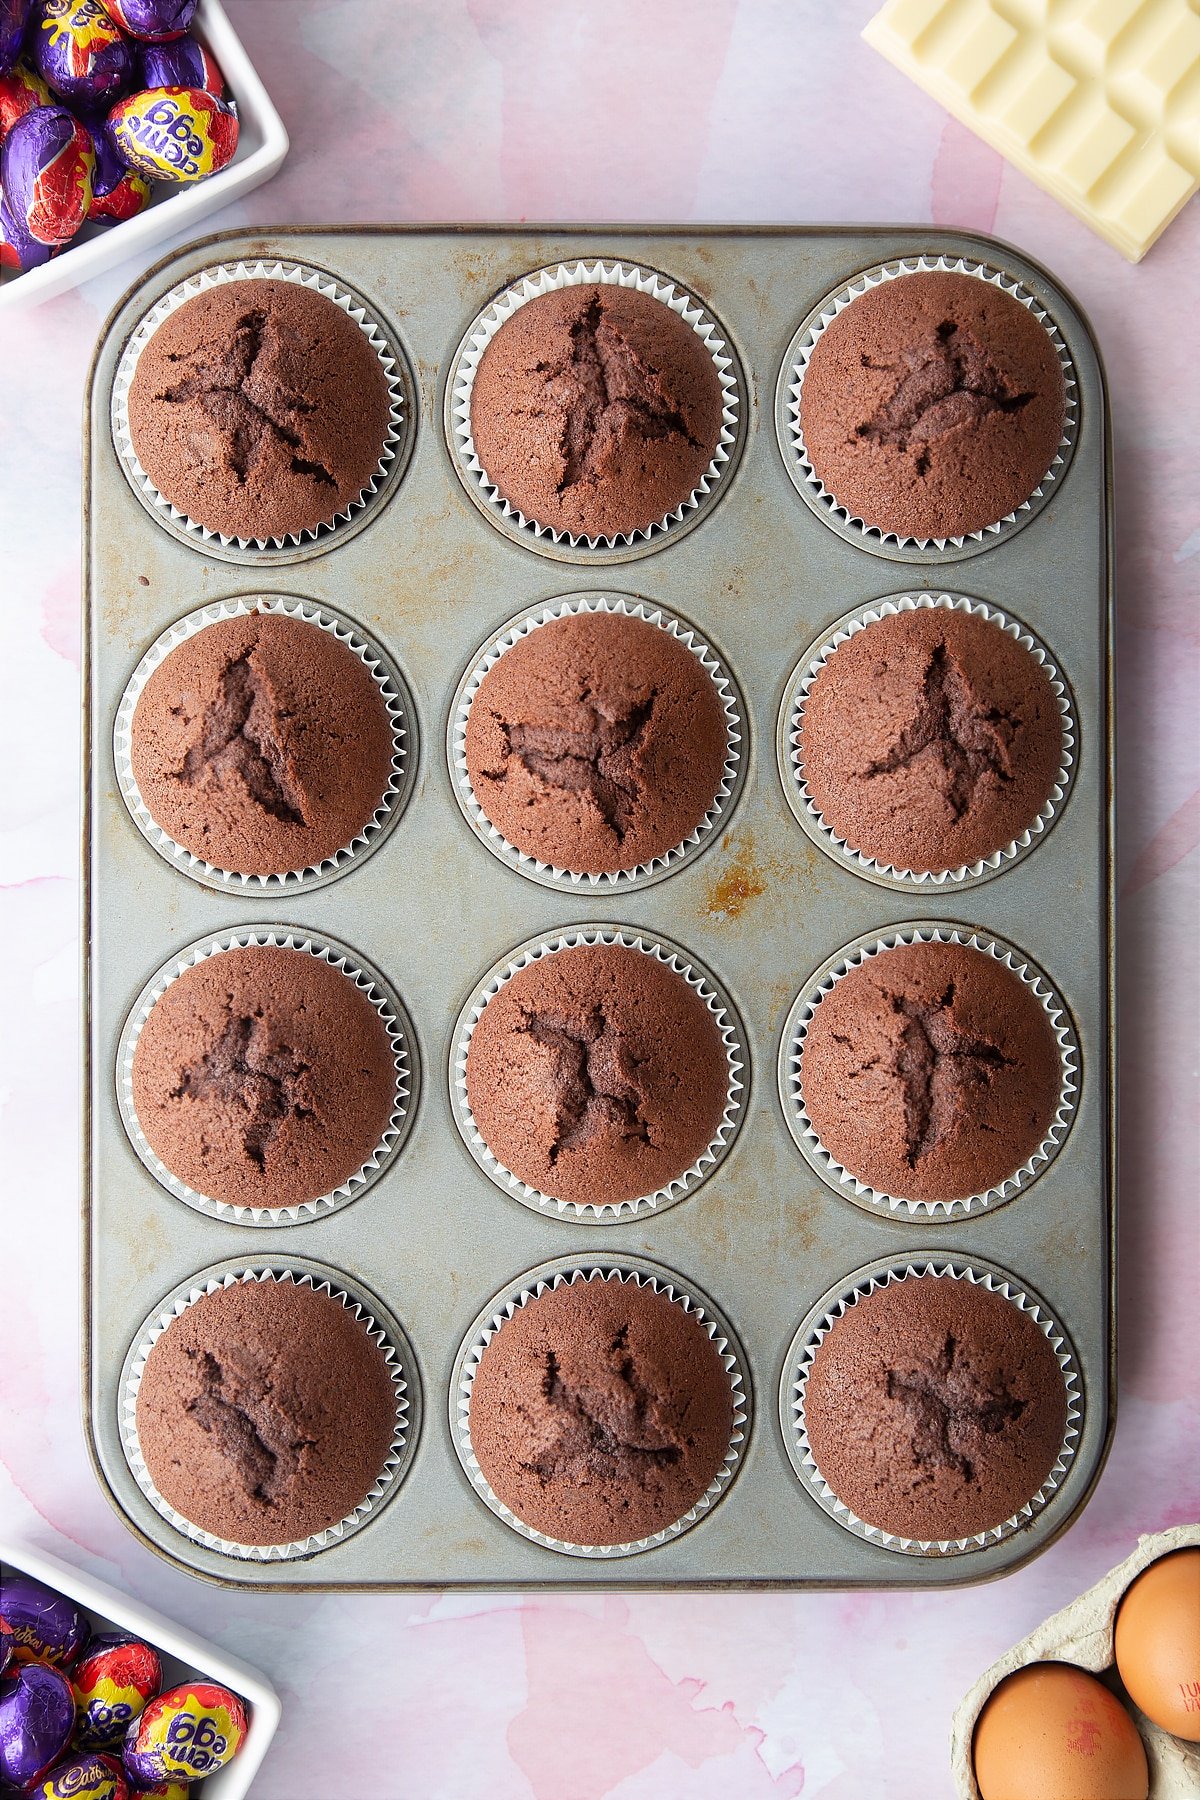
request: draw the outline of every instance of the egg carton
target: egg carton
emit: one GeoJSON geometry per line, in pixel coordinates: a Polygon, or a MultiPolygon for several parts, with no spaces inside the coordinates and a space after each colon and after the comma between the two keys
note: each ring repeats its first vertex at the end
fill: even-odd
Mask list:
{"type": "Polygon", "coordinates": [[[1036,1555],[1079,1514],[1100,1473],[1114,1417],[1110,429],[1102,365],[1086,322],[1060,283],[1019,251],[970,233],[915,227],[318,227],[236,232],[176,250],[127,292],[103,331],[90,375],[84,450],[87,1034],[84,1321],[85,1419],[100,1482],[128,1525],[173,1563],[225,1585],[280,1589],[947,1587],[995,1577],[1036,1555]],[[410,1343],[422,1423],[401,1483],[374,1519],[304,1558],[239,1562],[173,1528],[139,1488],[120,1435],[121,1370],[136,1333],[170,1293],[265,1253],[273,1267],[317,1264],[389,1310],[410,1343]],[[710,1295],[744,1350],[748,1435],[735,1477],[695,1527],[619,1559],[572,1557],[524,1537],[486,1507],[456,1455],[455,1360],[475,1319],[531,1270],[572,1257],[632,1259],[660,1280],[710,1295]],[[122,1123],[118,1080],[121,1031],[148,980],[192,946],[267,925],[348,949],[393,984],[411,1024],[421,1093],[404,1147],[351,1203],[304,1218],[230,1219],[185,1205],[137,1155],[122,1123]],[[954,1554],[911,1556],[845,1528],[796,1477],[780,1417],[789,1343],[816,1300],[874,1265],[902,1260],[1001,1270],[1059,1321],[1079,1372],[1080,1432],[1062,1482],[1037,1513],[954,1554]],[[147,650],[184,617],[259,601],[336,615],[380,647],[404,688],[412,787],[402,817],[373,852],[316,884],[227,890],[204,883],[148,842],[122,788],[121,696],[147,650]],[[1013,946],[1062,999],[1078,1046],[1079,1092],[1058,1152],[982,1209],[916,1217],[861,1205],[796,1147],[776,1080],[791,1005],[830,957],[912,928],[1013,946]],[[853,609],[943,593],[990,607],[1043,643],[1071,697],[1075,759],[1069,795],[1031,850],[934,887],[884,883],[808,837],[791,808],[784,719],[804,660],[853,609]],[[935,552],[845,536],[796,492],[790,406],[796,337],[828,298],[877,270],[960,266],[999,269],[1054,322],[1071,364],[1076,425],[1070,460],[1043,503],[1002,532],[935,552]],[[113,398],[127,346],[162,298],[216,267],[312,271],[361,297],[408,378],[403,475],[320,540],[268,549],[174,531],[143,502],[113,431],[113,398]],[[745,1031],[737,1134],[675,1204],[576,1216],[501,1187],[477,1161],[456,1117],[455,1022],[487,976],[528,945],[586,931],[618,932],[707,970],[745,1031]],[[739,695],[740,777],[704,843],[644,884],[543,882],[491,852],[460,800],[455,696],[507,621],[598,602],[680,620],[728,674],[739,695]],[[718,333],[740,397],[728,461],[701,508],[627,542],[570,544],[514,526],[479,505],[463,462],[454,370],[477,321],[532,274],[566,266],[668,293],[718,333]]]}
{"type": "Polygon", "coordinates": [[[1131,1703],[1115,1678],[1114,1631],[1117,1612],[1128,1587],[1147,1567],[1172,1551],[1200,1545],[1200,1524],[1191,1524],[1140,1537],[1137,1549],[1098,1583],[1048,1619],[993,1664],[972,1687],[954,1713],[951,1744],[951,1771],[959,1800],[982,1800],[972,1767],[972,1743],[977,1720],[992,1692],[1016,1670],[1039,1662],[1066,1662],[1098,1675],[1113,1673],[1113,1685],[1132,1714],[1145,1747],[1150,1771],[1149,1800],[1193,1800],[1200,1791],[1200,1744],[1188,1743],[1159,1728],[1131,1703]]]}

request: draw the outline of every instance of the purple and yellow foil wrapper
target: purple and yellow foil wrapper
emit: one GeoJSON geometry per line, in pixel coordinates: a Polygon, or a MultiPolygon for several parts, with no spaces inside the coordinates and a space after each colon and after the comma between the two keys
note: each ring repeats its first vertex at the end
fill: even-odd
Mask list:
{"type": "Polygon", "coordinates": [[[148,42],[164,42],[179,38],[189,27],[197,10],[198,0],[103,0],[104,5],[114,23],[133,37],[148,42]]]}
{"type": "MultiPolygon", "coordinates": [[[[89,130],[63,106],[48,106],[35,108],[16,122],[0,150],[0,183],[9,220],[18,240],[27,239],[38,245],[62,245],[77,233],[91,207],[95,151],[89,130]]],[[[12,1612],[4,1612],[12,1624],[12,1612]]]]}
{"type": "Polygon", "coordinates": [[[144,88],[183,87],[205,91],[219,98],[224,95],[224,80],[220,69],[210,52],[192,36],[186,36],[167,43],[143,45],[139,59],[140,85],[144,88]]]}
{"type": "Polygon", "coordinates": [[[90,223],[109,225],[137,215],[148,205],[151,197],[150,184],[144,176],[130,168],[117,148],[106,121],[91,128],[96,159],[93,177],[93,200],[87,216],[90,223]]]}
{"type": "Polygon", "coordinates": [[[70,1668],[82,1651],[90,1635],[90,1624],[85,1614],[73,1601],[26,1574],[16,1571],[6,1571],[0,1577],[0,1618],[10,1635],[13,1657],[17,1663],[35,1661],[70,1668]]]}
{"type": "Polygon", "coordinates": [[[175,87],[146,90],[117,103],[107,120],[114,142],[127,164],[151,180],[187,184],[222,170],[235,154],[238,140],[238,119],[232,107],[208,92],[195,88],[175,87]]]}
{"type": "Polygon", "coordinates": [[[116,27],[100,0],[40,0],[31,29],[29,50],[37,70],[53,93],[74,105],[93,110],[109,108],[132,84],[136,59],[134,46],[116,27]]]}
{"type": "Polygon", "coordinates": [[[74,1701],[70,1681],[60,1669],[43,1662],[26,1662],[0,1679],[0,1792],[5,1791],[4,1783],[21,1793],[28,1793],[63,1758],[71,1739],[75,1718],[74,1701]]]}
{"type": "Polygon", "coordinates": [[[111,1633],[96,1636],[75,1669],[72,1678],[77,1714],[75,1745],[81,1750],[106,1751],[120,1748],[132,1723],[161,1689],[162,1676],[159,1654],[149,1645],[127,1634],[111,1633]]]}
{"type": "Polygon", "coordinates": [[[51,96],[48,88],[37,72],[24,61],[19,61],[0,77],[0,144],[18,120],[36,107],[51,104],[51,96]]]}
{"type": "Polygon", "coordinates": [[[30,1800],[131,1800],[131,1791],[120,1762],[111,1756],[95,1753],[74,1754],[58,1765],[31,1790],[30,1800]]]}
{"type": "Polygon", "coordinates": [[[26,31],[33,8],[33,0],[0,0],[0,72],[5,72],[11,68],[21,53],[26,31]]]}
{"type": "Polygon", "coordinates": [[[41,245],[20,232],[4,204],[2,190],[0,190],[0,267],[22,271],[41,266],[60,253],[62,245],[41,245]]]}
{"type": "Polygon", "coordinates": [[[244,1741],[247,1725],[244,1705],[232,1692],[214,1683],[192,1682],[173,1688],[149,1703],[139,1719],[130,1726],[123,1752],[124,1771],[138,1788],[164,1779],[201,1780],[233,1759],[244,1741]]]}

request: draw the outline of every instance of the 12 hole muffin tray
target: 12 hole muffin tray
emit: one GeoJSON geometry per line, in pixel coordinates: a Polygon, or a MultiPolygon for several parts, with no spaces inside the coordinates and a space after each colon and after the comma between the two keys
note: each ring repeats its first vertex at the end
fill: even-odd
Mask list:
{"type": "Polygon", "coordinates": [[[1063,289],[1016,251],[982,237],[920,228],[645,229],[300,228],[203,240],[171,255],[131,290],[104,330],[91,371],[85,430],[86,712],[85,1412],[97,1474],[120,1515],[167,1559],[225,1585],[288,1588],[930,1586],[980,1581],[1027,1561],[1074,1518],[1098,1477],[1112,1428],[1114,1363],[1109,424],[1102,367],[1087,325],[1063,289]],[[735,1448],[692,1524],[624,1554],[573,1554],[517,1529],[481,1487],[461,1428],[476,1331],[541,1275],[579,1266],[623,1271],[680,1291],[722,1337],[736,1391],[735,1448]],[[195,1290],[251,1267],[328,1285],[365,1309],[401,1364],[404,1426],[377,1500],[348,1528],[280,1555],[238,1556],[175,1525],[150,1498],[129,1429],[129,1385],[147,1325],[195,1290]],[[808,473],[793,400],[815,328],[883,273],[948,265],[997,276],[1045,318],[1069,382],[1064,443],[1033,501],[992,529],[937,543],[885,537],[838,509],[808,473]],[[1069,1444],[1044,1495],[1009,1528],[958,1544],[919,1545],[863,1527],[814,1476],[796,1434],[796,1403],[827,1308],[929,1264],[1019,1296],[1053,1341],[1069,1387],[1069,1444]],[[204,1200],[157,1162],[130,1121],[130,1048],[162,971],[215,945],[274,937],[339,957],[370,980],[396,1056],[398,1102],[381,1151],[327,1201],[279,1213],[204,1200]],[[366,501],[329,527],[275,542],[219,537],[157,502],[130,446],[125,395],[144,320],[201,270],[294,279],[307,271],[364,313],[389,365],[390,444],[366,501]],[[954,604],[1006,624],[1048,667],[1063,720],[1064,763],[1044,815],[1009,850],[939,879],[915,880],[846,846],[806,802],[792,760],[813,664],[872,613],[954,604]],[[233,616],[266,604],[340,631],[376,673],[396,728],[389,806],[350,853],[277,881],[232,877],[157,833],[129,770],[130,684],[203,617],[233,616]],[[579,877],[513,850],[484,819],[464,777],[463,712],[495,640],[544,615],[598,606],[654,619],[690,645],[717,681],[732,747],[714,807],[690,841],[627,878],[579,877]],[[686,1177],[636,1205],[557,1205],[509,1173],[478,1139],[463,1083],[467,1038],[482,1001],[545,943],[600,933],[683,967],[720,1026],[731,1075],[721,1129],[686,1177]],[[904,1204],[854,1179],[813,1138],[794,1081],[798,1053],[819,995],[886,944],[916,937],[975,943],[1015,968],[1051,1018],[1064,1074],[1054,1123],[1020,1170],[962,1204],[904,1204]],[[469,389],[482,349],[516,293],[543,292],[563,271],[668,293],[720,361],[720,445],[691,502],[642,533],[593,544],[531,523],[482,479],[470,432],[469,389]]]}

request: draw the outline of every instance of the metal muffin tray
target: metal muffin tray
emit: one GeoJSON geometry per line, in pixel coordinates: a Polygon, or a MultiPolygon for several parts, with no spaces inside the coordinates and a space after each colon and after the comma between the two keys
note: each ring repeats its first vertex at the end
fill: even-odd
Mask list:
{"type": "Polygon", "coordinates": [[[1103,371],[1087,325],[1066,292],[1020,253],[981,237],[926,229],[379,228],[249,232],[196,242],[157,265],[118,306],[95,352],[86,411],[84,492],[86,619],[84,1386],[88,1436],[101,1485],[134,1532],[176,1565],[231,1586],[299,1588],[947,1586],[993,1578],[1040,1552],[1082,1508],[1102,1465],[1114,1418],[1114,1286],[1110,434],[1103,371]],[[354,1202],[295,1224],[254,1228],[183,1205],[134,1154],[118,1110],[117,1047],[128,1012],[151,975],[182,948],[214,933],[273,924],[347,945],[393,985],[413,1026],[421,1081],[416,1116],[402,1149],[354,1202]],[[924,1257],[1005,1270],[1043,1299],[1068,1332],[1083,1382],[1082,1433],[1060,1489],[1025,1527],[964,1555],[908,1556],[845,1530],[797,1479],[781,1434],[779,1394],[789,1345],[819,1298],[867,1265],[924,1257]],[[146,1317],[200,1272],[244,1263],[330,1268],[397,1319],[415,1353],[423,1423],[397,1491],[360,1529],[303,1560],[239,1562],[181,1536],[148,1502],[123,1453],[118,1417],[123,1364],[146,1317]],[[229,892],[187,877],[144,838],[121,796],[112,742],[121,693],[148,646],[176,620],[217,599],[258,595],[294,596],[340,612],[384,646],[412,698],[416,779],[403,815],[369,857],[316,886],[229,892]],[[713,1298],[743,1347],[752,1405],[740,1466],[718,1502],[691,1530],[623,1560],[565,1556],[518,1534],[490,1511],[461,1467],[452,1436],[454,1372],[464,1338],[486,1305],[539,1264],[643,1260],[713,1298]],[[164,528],[127,478],[113,441],[110,404],[121,349],[153,303],[195,271],[215,264],[279,259],[325,270],[365,297],[408,361],[416,401],[408,466],[367,519],[293,552],[239,556],[164,528]],[[789,461],[782,365],[800,327],[823,297],[871,266],[920,256],[975,258],[1021,281],[1057,324],[1074,364],[1079,420],[1071,461],[1026,525],[952,554],[873,550],[801,499],[789,461]],[[797,995],[824,963],[860,936],[935,921],[1015,944],[1066,1000],[1080,1051],[1079,1103],[1060,1151],[1006,1203],[966,1216],[909,1218],[851,1203],[800,1154],[780,1101],[780,1039],[797,995]],[[614,1222],[561,1217],[516,1202],[473,1159],[452,1111],[454,1021],[488,970],[529,938],[598,923],[679,944],[723,986],[744,1025],[749,1096],[729,1153],[680,1204],[614,1222]],[[744,778],[731,812],[701,850],[649,886],[543,885],[491,854],[457,799],[447,747],[456,690],[484,641],[525,608],[596,591],[663,606],[695,626],[739,685],[748,731],[744,778]],[[776,757],[780,715],[800,656],[851,610],[895,593],[963,593],[1013,616],[1047,646],[1070,688],[1078,734],[1072,790],[1049,831],[986,879],[902,887],[867,878],[800,829],[776,757]],[[498,291],[544,265],[601,257],[660,272],[698,298],[723,331],[744,376],[744,432],[714,496],[687,530],[574,560],[562,546],[498,527],[466,487],[448,440],[447,383],[463,336],[498,291]]]}

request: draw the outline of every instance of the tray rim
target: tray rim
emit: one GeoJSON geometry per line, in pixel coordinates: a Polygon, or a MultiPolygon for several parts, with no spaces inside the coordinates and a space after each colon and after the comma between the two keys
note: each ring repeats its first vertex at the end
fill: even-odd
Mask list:
{"type": "MultiPolygon", "coordinates": [[[[80,1015],[82,1046],[80,1273],[81,1420],[86,1451],[100,1490],[126,1529],[161,1560],[210,1586],[236,1591],[298,1593],[542,1592],[546,1591],[683,1593],[926,1590],[929,1582],[901,1578],[881,1584],[869,1571],[861,1581],[827,1577],[625,1579],[611,1583],[554,1575],[526,1581],[278,1581],[269,1585],[195,1567],[152,1539],[125,1510],[103,1471],[92,1418],[92,1208],[95,1171],[92,1153],[94,1062],[91,965],[92,726],[91,671],[94,656],[89,522],[93,453],[89,424],[100,359],[120,315],[169,265],[203,250],[247,239],[256,243],[288,238],[467,236],[594,239],[602,237],[828,239],[912,236],[914,240],[938,244],[967,239],[1001,257],[1012,254],[1064,297],[1075,312],[1095,358],[1099,397],[1099,432],[1103,470],[1102,729],[1096,733],[1104,783],[1102,872],[1104,887],[1100,1011],[1106,1046],[1103,1163],[1107,1214],[1106,1409],[1100,1446],[1079,1497],[1055,1527],[1004,1568],[952,1576],[936,1583],[936,1591],[985,1586],[1029,1566],[1069,1529],[1089,1503],[1109,1458],[1116,1425],[1118,1360],[1118,1174],[1115,655],[1113,426],[1108,375],[1091,320],[1066,283],[1018,245],[992,235],[917,222],[721,224],[646,220],[591,223],[551,222],[443,221],[321,225],[280,223],[193,238],[162,256],[129,285],[108,313],[89,361],[83,392],[80,518],[82,530],[80,699],[81,741],[80,1015]]],[[[439,406],[449,370],[437,371],[439,406]]]]}

